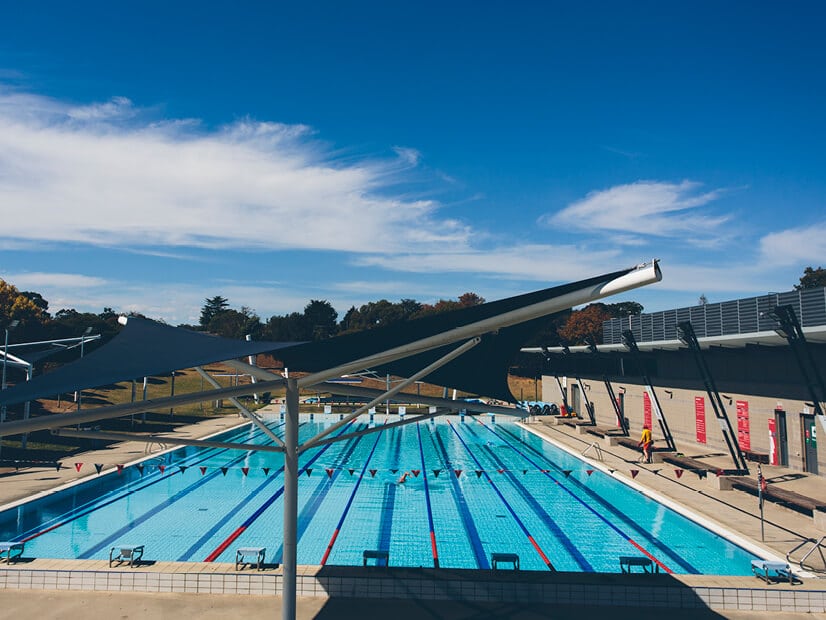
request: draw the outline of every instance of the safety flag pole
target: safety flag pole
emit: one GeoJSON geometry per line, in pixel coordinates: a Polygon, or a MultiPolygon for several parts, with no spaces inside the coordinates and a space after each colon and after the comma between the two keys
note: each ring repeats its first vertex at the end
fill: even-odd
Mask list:
{"type": "Polygon", "coordinates": [[[763,506],[764,502],[763,495],[766,486],[766,482],[763,476],[760,464],[758,464],[758,497],[760,514],[761,536],[761,541],[765,541],[764,534],[764,515],[763,506]]]}

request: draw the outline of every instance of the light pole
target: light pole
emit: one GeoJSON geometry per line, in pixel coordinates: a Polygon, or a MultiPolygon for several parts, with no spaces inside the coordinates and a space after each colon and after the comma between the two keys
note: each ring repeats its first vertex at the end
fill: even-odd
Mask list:
{"type": "MultiPolygon", "coordinates": [[[[20,320],[12,320],[5,329],[5,336],[3,354],[2,379],[2,390],[6,389],[7,354],[8,346],[9,332],[18,326],[20,320]]],[[[0,422],[5,422],[6,416],[6,407],[4,404],[0,410],[0,422]]],[[[2,447],[0,444],[0,450],[2,447]]]]}
{"type": "MultiPolygon", "coordinates": [[[[89,325],[84,332],[81,337],[80,348],[80,358],[82,359],[84,355],[84,346],[86,337],[93,331],[93,327],[89,325]]],[[[82,389],[77,392],[77,410],[81,410],[82,396],[82,389]]]]}

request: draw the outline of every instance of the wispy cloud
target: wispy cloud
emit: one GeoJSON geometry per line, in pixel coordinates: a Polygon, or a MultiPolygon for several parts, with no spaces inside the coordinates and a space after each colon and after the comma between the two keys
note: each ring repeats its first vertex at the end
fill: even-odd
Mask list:
{"type": "Polygon", "coordinates": [[[724,190],[699,191],[701,184],[690,181],[675,183],[651,181],[639,181],[634,183],[616,186],[605,190],[591,192],[583,199],[575,202],[558,212],[542,216],[539,221],[545,226],[564,226],[570,229],[593,231],[617,231],[637,237],[641,235],[684,239],[689,242],[706,244],[718,235],[720,227],[730,220],[730,216],[705,214],[697,211],[720,197],[724,190]]]}
{"type": "Polygon", "coordinates": [[[394,146],[393,150],[403,162],[414,168],[419,162],[421,158],[421,153],[417,149],[406,147],[394,146]]]}
{"type": "Polygon", "coordinates": [[[106,279],[79,274],[59,273],[31,272],[22,272],[12,274],[0,273],[0,277],[7,281],[12,283],[19,289],[36,289],[40,287],[92,288],[105,286],[108,282],[106,279]]]}
{"type": "Polygon", "coordinates": [[[760,250],[762,262],[766,264],[783,266],[794,265],[803,263],[815,267],[826,264],[826,222],[821,222],[810,226],[785,230],[768,234],[760,240],[760,250]]]}
{"type": "MultiPolygon", "coordinates": [[[[306,126],[259,122],[247,118],[210,132],[191,119],[152,119],[149,111],[137,109],[127,98],[115,98],[105,103],[77,106],[34,95],[0,90],[0,208],[4,221],[1,237],[12,242],[61,240],[97,246],[139,248],[173,248],[316,249],[382,253],[404,243],[424,253],[437,245],[467,246],[472,230],[465,224],[439,215],[440,206],[436,201],[388,197],[388,188],[399,181],[398,159],[339,162],[306,126]],[[37,224],[16,214],[38,213],[37,224]]],[[[414,149],[398,149],[397,154],[412,165],[420,156],[414,149]]]]}

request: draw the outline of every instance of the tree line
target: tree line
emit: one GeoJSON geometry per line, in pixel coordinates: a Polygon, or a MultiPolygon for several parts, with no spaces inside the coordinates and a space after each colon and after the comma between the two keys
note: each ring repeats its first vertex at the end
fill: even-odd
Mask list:
{"type": "MultiPolygon", "coordinates": [[[[403,299],[395,303],[384,299],[350,307],[340,320],[338,313],[328,301],[313,299],[299,312],[278,315],[262,320],[253,309],[243,306],[238,310],[232,308],[228,299],[218,294],[204,300],[198,325],[178,325],[182,327],[207,332],[229,338],[242,338],[250,334],[253,339],[284,342],[317,340],[395,324],[422,317],[486,303],[485,298],[468,291],[456,299],[442,299],[434,304],[421,303],[413,299],[403,299]]],[[[18,323],[9,333],[10,343],[78,337],[91,327],[93,333],[102,335],[97,344],[105,342],[119,331],[118,314],[108,306],[100,313],[79,312],[73,309],[60,309],[52,315],[49,310],[49,303],[40,293],[21,290],[0,278],[0,326],[8,328],[14,320],[18,323]]],[[[562,312],[550,317],[525,346],[556,346],[561,343],[584,344],[587,337],[593,337],[599,344],[602,340],[602,325],[605,320],[639,314],[644,310],[641,304],[632,301],[611,304],[593,303],[579,310],[562,312]]],[[[806,267],[795,290],[826,287],[826,269],[806,267]]]]}

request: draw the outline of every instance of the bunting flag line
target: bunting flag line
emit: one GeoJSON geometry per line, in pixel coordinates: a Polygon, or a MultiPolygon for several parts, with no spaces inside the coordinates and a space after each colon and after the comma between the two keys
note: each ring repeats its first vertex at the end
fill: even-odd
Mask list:
{"type": "Polygon", "coordinates": [[[202,475],[206,475],[205,474],[207,470],[207,467],[203,466],[200,466],[199,468],[202,475]]]}
{"type": "Polygon", "coordinates": [[[389,471],[395,475],[397,472],[398,474],[399,469],[392,469],[389,471]]]}
{"type": "Polygon", "coordinates": [[[330,468],[325,469],[325,470],[328,476],[328,478],[332,478],[333,472],[334,470],[330,468]]]}
{"type": "Polygon", "coordinates": [[[371,476],[371,477],[375,477],[376,474],[378,470],[376,469],[370,469],[369,472],[371,476]]]}
{"type": "Polygon", "coordinates": [[[572,472],[572,470],[563,470],[563,474],[564,474],[566,478],[568,478],[572,472]]]}
{"type": "Polygon", "coordinates": [[[416,469],[410,471],[413,473],[414,477],[418,477],[420,473],[420,470],[416,469]]]}
{"type": "Polygon", "coordinates": [[[163,474],[165,471],[166,466],[162,464],[160,464],[159,463],[158,468],[161,474],[163,474]]]}
{"type": "Polygon", "coordinates": [[[188,466],[183,465],[179,465],[180,472],[183,474],[185,472],[188,467],[188,466]]]}
{"type": "Polygon", "coordinates": [[[57,462],[55,463],[56,471],[58,471],[59,472],[62,466],[62,464],[61,462],[57,462]]]}
{"type": "Polygon", "coordinates": [[[221,467],[220,470],[225,477],[228,471],[228,467],[221,467]]]}
{"type": "Polygon", "coordinates": [[[433,471],[434,477],[438,478],[438,477],[442,470],[440,469],[434,469],[433,471]]]}
{"type": "Polygon", "coordinates": [[[630,472],[633,480],[639,473],[639,470],[635,469],[631,469],[630,472]]]}
{"type": "Polygon", "coordinates": [[[351,476],[353,475],[355,470],[351,468],[350,469],[349,467],[348,472],[351,476]]]}
{"type": "Polygon", "coordinates": [[[461,475],[463,470],[457,469],[453,471],[458,479],[461,475]]]}
{"type": "Polygon", "coordinates": [[[247,476],[249,471],[249,467],[242,467],[241,470],[244,476],[247,476]]]}
{"type": "Polygon", "coordinates": [[[695,472],[698,476],[699,479],[705,479],[707,476],[707,472],[704,470],[696,470],[695,472]]]}
{"type": "Polygon", "coordinates": [[[586,472],[588,476],[591,476],[594,471],[593,469],[587,469],[586,472]]]}
{"type": "Polygon", "coordinates": [[[139,471],[141,475],[142,477],[144,473],[144,465],[142,464],[137,464],[136,467],[139,471]]]}
{"type": "Polygon", "coordinates": [[[124,466],[123,464],[118,464],[117,467],[118,474],[122,474],[124,466]]]}
{"type": "Polygon", "coordinates": [[[477,476],[477,478],[481,477],[481,476],[483,472],[482,470],[475,470],[475,472],[477,476]]]}
{"type": "Polygon", "coordinates": [[[100,474],[104,466],[103,464],[99,464],[95,463],[94,466],[98,474],[100,474]]]}
{"type": "Polygon", "coordinates": [[[270,467],[263,467],[262,469],[265,475],[268,475],[270,470],[270,467]]]}
{"type": "Polygon", "coordinates": [[[684,471],[683,469],[675,469],[674,471],[677,478],[679,479],[681,478],[684,471]]]}
{"type": "Polygon", "coordinates": [[[311,476],[312,471],[313,470],[308,468],[307,470],[306,468],[306,473],[308,477],[311,476]]]}
{"type": "Polygon", "coordinates": [[[77,463],[77,462],[74,464],[77,472],[80,472],[83,465],[83,463],[77,463]]]}

